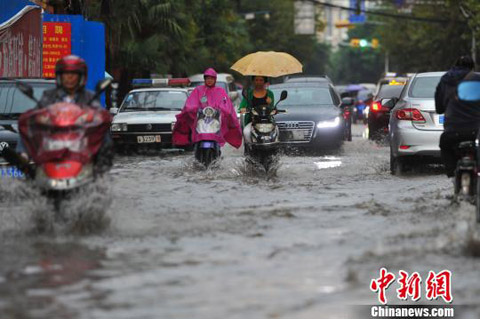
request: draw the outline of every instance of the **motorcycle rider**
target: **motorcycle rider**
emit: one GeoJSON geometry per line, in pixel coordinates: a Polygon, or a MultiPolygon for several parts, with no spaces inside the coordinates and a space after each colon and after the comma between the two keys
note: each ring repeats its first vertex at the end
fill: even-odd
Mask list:
{"type": "MultiPolygon", "coordinates": [[[[272,91],[266,88],[268,82],[268,78],[263,76],[253,76],[252,79],[254,87],[247,90],[247,98],[244,97],[239,107],[239,112],[243,114],[246,113],[244,119],[244,123],[243,135],[246,144],[252,144],[251,133],[251,129],[252,125],[250,112],[251,108],[262,105],[268,105],[269,110],[274,110],[274,95],[272,91]]],[[[270,114],[275,115],[275,111],[270,114]]]]}
{"type": "Polygon", "coordinates": [[[479,77],[474,72],[475,67],[473,59],[469,56],[462,56],[457,59],[454,65],[441,79],[436,89],[435,96],[435,105],[437,114],[445,114],[444,127],[444,131],[440,139],[441,156],[445,166],[447,177],[454,177],[458,159],[457,150],[457,145],[463,141],[475,141],[480,126],[480,107],[474,108],[470,105],[467,105],[458,100],[457,93],[457,86],[463,80],[469,80],[479,77]]]}
{"type": "Polygon", "coordinates": [[[221,147],[227,142],[237,148],[241,146],[242,139],[241,136],[241,130],[237,119],[235,110],[227,93],[223,88],[216,86],[217,72],[212,68],[208,68],[204,73],[204,84],[196,87],[189,96],[181,113],[176,116],[177,120],[173,130],[173,144],[179,146],[188,146],[195,142],[196,133],[193,127],[196,120],[198,109],[208,106],[216,106],[221,108],[221,134],[219,143],[221,147]]]}
{"type": "MultiPolygon", "coordinates": [[[[102,107],[98,98],[91,101],[95,93],[85,88],[87,80],[88,70],[86,62],[80,57],[73,55],[69,55],[57,60],[55,67],[55,74],[56,88],[44,91],[42,96],[36,108],[44,108],[56,103],[63,102],[76,104],[80,106],[86,106],[88,102],[89,106],[98,108],[102,107]]],[[[112,166],[113,154],[113,141],[108,133],[103,142],[102,146],[97,154],[95,161],[95,167],[98,169],[97,172],[102,172],[106,169],[112,166]]],[[[28,155],[25,147],[20,137],[19,138],[16,152],[26,159],[28,159],[28,155]]]]}

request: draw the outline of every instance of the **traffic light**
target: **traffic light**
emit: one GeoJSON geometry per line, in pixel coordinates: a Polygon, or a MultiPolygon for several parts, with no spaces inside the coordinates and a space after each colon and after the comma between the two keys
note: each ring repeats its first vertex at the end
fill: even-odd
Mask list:
{"type": "Polygon", "coordinates": [[[368,39],[360,38],[353,38],[351,39],[350,40],[350,46],[353,47],[366,48],[370,47],[373,49],[377,49],[379,46],[379,40],[375,38],[373,38],[370,42],[368,39]]]}
{"type": "Polygon", "coordinates": [[[352,38],[350,41],[350,46],[353,47],[359,47],[360,45],[360,39],[356,38],[352,38]]]}

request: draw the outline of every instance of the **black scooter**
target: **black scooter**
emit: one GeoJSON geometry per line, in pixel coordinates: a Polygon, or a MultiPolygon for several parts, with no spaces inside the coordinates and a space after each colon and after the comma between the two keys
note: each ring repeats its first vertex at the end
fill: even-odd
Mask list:
{"type": "Polygon", "coordinates": [[[248,99],[246,91],[245,89],[242,93],[248,104],[247,111],[250,115],[252,120],[251,123],[251,137],[252,143],[249,144],[245,143],[245,156],[263,166],[267,173],[278,161],[278,154],[280,145],[279,140],[279,130],[274,118],[274,115],[278,113],[285,113],[287,110],[276,110],[277,105],[282,101],[286,99],[288,95],[287,91],[282,91],[280,99],[275,105],[274,109],[270,111],[267,105],[252,106],[252,102],[248,99]]]}
{"type": "MultiPolygon", "coordinates": [[[[464,199],[469,201],[476,206],[476,220],[480,223],[480,143],[480,135],[477,136],[475,141],[466,141],[462,142],[457,145],[457,152],[459,158],[455,172],[455,197],[458,199],[464,199]]],[[[457,88],[457,98],[463,103],[471,104],[474,107],[480,107],[480,81],[472,81],[468,80],[460,83],[457,88]]]]}

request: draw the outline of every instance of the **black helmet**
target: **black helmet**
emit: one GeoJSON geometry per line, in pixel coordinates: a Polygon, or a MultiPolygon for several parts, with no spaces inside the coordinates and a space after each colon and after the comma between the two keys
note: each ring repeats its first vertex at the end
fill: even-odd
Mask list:
{"type": "Polygon", "coordinates": [[[454,66],[459,67],[465,68],[473,70],[475,68],[475,64],[473,60],[470,56],[466,55],[462,56],[460,56],[456,61],[454,66]]]}

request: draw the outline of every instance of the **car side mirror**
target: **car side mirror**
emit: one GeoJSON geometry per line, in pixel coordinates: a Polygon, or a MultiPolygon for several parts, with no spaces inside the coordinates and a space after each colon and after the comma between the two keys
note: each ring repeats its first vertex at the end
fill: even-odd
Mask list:
{"type": "Polygon", "coordinates": [[[34,96],[34,94],[33,87],[21,81],[17,81],[16,83],[16,87],[25,95],[31,99],[38,103],[38,101],[34,96]]]}
{"type": "Polygon", "coordinates": [[[111,109],[109,110],[110,114],[115,115],[118,113],[119,109],[115,107],[111,107],[113,108],[109,108],[111,109]]]}

